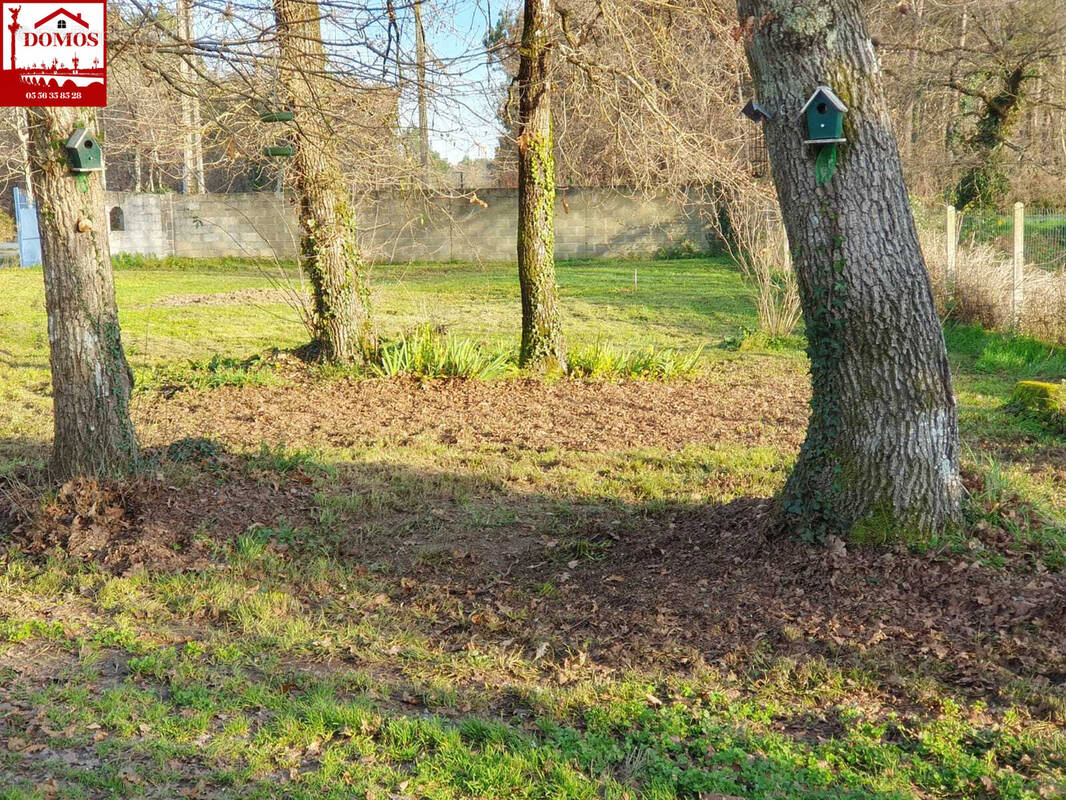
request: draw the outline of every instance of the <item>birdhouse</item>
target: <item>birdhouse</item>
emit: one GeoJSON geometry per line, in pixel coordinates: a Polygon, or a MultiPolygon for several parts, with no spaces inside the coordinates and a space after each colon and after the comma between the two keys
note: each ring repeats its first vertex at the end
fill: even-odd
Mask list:
{"type": "Polygon", "coordinates": [[[802,109],[802,114],[806,122],[807,136],[805,144],[820,144],[841,143],[847,141],[843,136],[843,118],[848,109],[845,105],[829,87],[823,85],[818,87],[802,109]]]}
{"type": "Polygon", "coordinates": [[[742,108],[741,113],[753,122],[760,123],[764,122],[772,118],[772,115],[761,106],[750,99],[747,104],[742,108]]]}
{"type": "Polygon", "coordinates": [[[79,172],[101,171],[103,168],[101,148],[96,136],[92,134],[85,128],[76,128],[65,144],[70,167],[73,172],[79,172]]]}

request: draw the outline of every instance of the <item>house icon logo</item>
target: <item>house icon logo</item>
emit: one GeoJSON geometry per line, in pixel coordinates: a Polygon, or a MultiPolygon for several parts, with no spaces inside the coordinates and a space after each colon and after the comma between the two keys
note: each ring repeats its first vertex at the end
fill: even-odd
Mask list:
{"type": "Polygon", "coordinates": [[[53,0],[0,0],[0,106],[106,106],[106,2],[99,0],[88,2],[57,2],[53,0]]]}

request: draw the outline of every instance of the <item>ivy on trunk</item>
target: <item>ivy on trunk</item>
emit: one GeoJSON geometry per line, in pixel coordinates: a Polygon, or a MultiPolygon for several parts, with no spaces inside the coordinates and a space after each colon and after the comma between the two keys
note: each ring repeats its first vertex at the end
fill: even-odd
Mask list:
{"type": "Polygon", "coordinates": [[[517,252],[522,304],[522,335],[519,362],[524,366],[550,371],[566,370],[565,353],[554,264],[554,210],[556,194],[549,73],[551,0],[525,0],[518,79],[518,211],[517,252]]]}
{"type": "Polygon", "coordinates": [[[358,245],[354,207],[340,167],[338,136],[330,120],[332,98],[327,80],[328,66],[321,35],[321,14],[317,0],[273,0],[280,55],[279,79],[294,114],[291,129],[294,151],[291,174],[302,235],[300,251],[302,267],[312,286],[313,305],[311,354],[324,360],[343,363],[370,357],[377,349],[371,314],[367,266],[358,245]]]}

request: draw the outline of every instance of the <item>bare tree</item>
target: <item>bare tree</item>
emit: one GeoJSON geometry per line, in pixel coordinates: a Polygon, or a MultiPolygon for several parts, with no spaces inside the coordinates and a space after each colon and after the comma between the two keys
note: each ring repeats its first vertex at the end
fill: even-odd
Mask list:
{"type": "MultiPolygon", "coordinates": [[[[179,59],[179,68],[182,81],[192,89],[181,94],[183,145],[183,159],[182,190],[184,194],[199,194],[205,192],[202,138],[202,126],[199,93],[195,91],[195,76],[186,59],[179,59]]],[[[186,41],[193,41],[193,0],[178,0],[177,15],[178,35],[186,41]]]]}
{"type": "Polygon", "coordinates": [[[45,282],[54,406],[54,444],[52,467],[59,476],[98,476],[126,472],[135,466],[139,450],[128,410],[133,378],[122,347],[107,236],[107,214],[99,175],[72,175],[61,144],[87,119],[93,119],[92,109],[64,108],[30,108],[30,155],[35,182],[45,282]]]}
{"type": "Polygon", "coordinates": [[[813,538],[861,530],[887,539],[908,530],[938,530],[958,517],[961,498],[957,412],[946,350],[913,220],[874,52],[859,0],[738,0],[740,26],[760,102],[774,117],[764,124],[771,166],[799,282],[811,367],[813,396],[806,440],[782,494],[784,525],[794,533],[813,538]],[[843,156],[834,176],[825,186],[816,184],[814,165],[798,115],[815,86],[829,82],[848,107],[843,156]]]}

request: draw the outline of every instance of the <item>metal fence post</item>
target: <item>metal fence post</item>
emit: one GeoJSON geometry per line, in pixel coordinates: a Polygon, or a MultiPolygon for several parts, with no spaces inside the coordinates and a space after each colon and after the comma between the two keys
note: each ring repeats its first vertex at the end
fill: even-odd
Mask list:
{"type": "Polygon", "coordinates": [[[945,272],[946,294],[949,299],[953,297],[956,285],[957,263],[957,247],[956,210],[953,205],[947,204],[946,209],[945,234],[946,238],[946,261],[945,272]]]}
{"type": "Polygon", "coordinates": [[[1018,201],[1014,204],[1013,227],[1013,255],[1012,308],[1012,324],[1015,329],[1019,328],[1024,302],[1023,287],[1024,269],[1024,204],[1018,201]]]}

